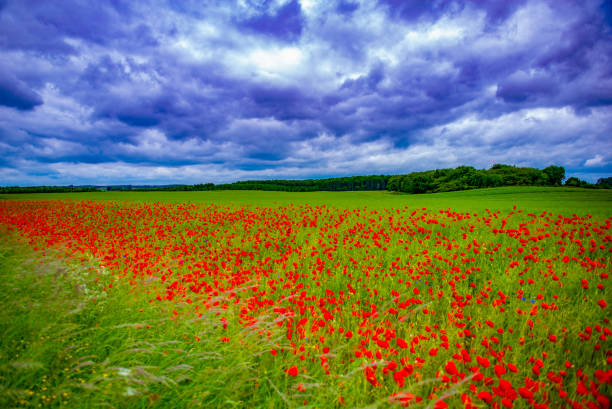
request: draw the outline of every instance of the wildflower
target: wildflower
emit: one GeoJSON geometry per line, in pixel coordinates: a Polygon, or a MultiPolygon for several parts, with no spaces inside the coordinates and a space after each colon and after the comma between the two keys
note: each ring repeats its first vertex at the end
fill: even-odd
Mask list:
{"type": "Polygon", "coordinates": [[[298,370],[296,365],[294,365],[292,366],[286,370],[286,373],[291,376],[294,377],[298,375],[298,370]]]}

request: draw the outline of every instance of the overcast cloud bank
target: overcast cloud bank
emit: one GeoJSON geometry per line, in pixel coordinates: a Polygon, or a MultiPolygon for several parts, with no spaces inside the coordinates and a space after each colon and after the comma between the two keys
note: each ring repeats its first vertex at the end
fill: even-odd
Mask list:
{"type": "Polygon", "coordinates": [[[300,178],[372,174],[392,174],[463,165],[485,168],[501,163],[542,168],[552,164],[564,166],[568,175],[592,181],[612,173],[612,6],[607,1],[412,1],[390,0],[369,1],[261,0],[211,1],[205,7],[194,1],[135,2],[116,0],[94,2],[60,1],[0,1],[0,185],[201,183],[270,178],[300,178]]]}

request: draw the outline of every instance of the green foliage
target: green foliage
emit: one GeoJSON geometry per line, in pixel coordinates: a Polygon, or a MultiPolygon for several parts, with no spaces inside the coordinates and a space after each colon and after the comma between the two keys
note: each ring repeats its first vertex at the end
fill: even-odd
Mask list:
{"type": "MultiPolygon", "coordinates": [[[[591,189],[608,189],[612,188],[612,186],[608,181],[607,185],[604,178],[603,184],[599,182],[603,179],[598,180],[597,184],[592,184],[580,179],[576,177],[569,177],[565,183],[565,186],[572,187],[577,187],[591,189]]],[[[606,178],[609,180],[612,178],[606,178]]]]}
{"type": "Polygon", "coordinates": [[[241,181],[229,184],[216,185],[214,190],[261,190],[278,191],[297,192],[320,191],[355,191],[378,190],[386,190],[390,176],[384,175],[372,175],[370,176],[357,176],[336,178],[301,180],[272,180],[250,181],[241,181]]]}
{"type": "Polygon", "coordinates": [[[612,188],[612,177],[609,177],[605,178],[600,178],[598,179],[596,184],[601,187],[604,188],[612,188]]]}
{"type": "Polygon", "coordinates": [[[549,178],[549,184],[558,186],[562,184],[562,182],[565,177],[565,170],[563,167],[551,165],[547,167],[542,170],[549,178]]]}
{"type": "Polygon", "coordinates": [[[588,187],[589,183],[576,177],[571,177],[566,180],[565,185],[565,186],[576,187],[588,187]]]}
{"type": "Polygon", "coordinates": [[[489,170],[479,169],[469,166],[460,166],[454,169],[437,169],[433,171],[415,172],[405,175],[394,175],[387,186],[388,190],[410,193],[425,193],[444,192],[505,186],[559,186],[565,174],[565,168],[558,166],[550,166],[542,170],[534,168],[518,167],[501,164],[495,164],[489,170]]]}
{"type": "Polygon", "coordinates": [[[400,191],[399,187],[401,182],[402,176],[400,175],[394,175],[389,178],[387,186],[387,190],[392,191],[400,191]]]}
{"type": "Polygon", "coordinates": [[[415,193],[424,193],[430,191],[433,187],[433,172],[423,172],[410,174],[405,176],[401,181],[400,188],[402,192],[415,193]]]}
{"type": "Polygon", "coordinates": [[[60,186],[18,187],[0,187],[0,193],[55,193],[107,191],[192,191],[251,190],[297,192],[330,191],[365,191],[386,190],[390,176],[386,175],[373,175],[369,176],[356,176],[336,178],[300,180],[262,180],[240,181],[232,183],[215,185],[211,183],[188,185],[148,186],[116,185],[104,187],[64,187],[60,186]]]}

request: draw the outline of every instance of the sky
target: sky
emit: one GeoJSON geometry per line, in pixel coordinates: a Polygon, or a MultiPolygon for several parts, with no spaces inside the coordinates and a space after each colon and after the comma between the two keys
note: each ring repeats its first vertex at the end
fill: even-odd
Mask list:
{"type": "Polygon", "coordinates": [[[0,0],[0,185],[163,184],[219,183],[258,179],[300,179],[354,175],[393,174],[466,165],[482,169],[497,163],[543,168],[552,164],[566,167],[566,174],[592,182],[612,175],[612,2],[596,0],[428,0],[172,0],[142,1],[120,0],[0,0]]]}

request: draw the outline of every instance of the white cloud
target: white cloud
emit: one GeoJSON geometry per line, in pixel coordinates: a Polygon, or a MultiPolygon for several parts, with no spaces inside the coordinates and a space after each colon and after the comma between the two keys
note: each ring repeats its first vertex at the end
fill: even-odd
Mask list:
{"type": "Polygon", "coordinates": [[[602,166],[608,164],[603,155],[597,154],[592,158],[585,161],[584,166],[589,167],[602,166]]]}
{"type": "Polygon", "coordinates": [[[612,141],[606,138],[608,131],[609,109],[603,108],[593,110],[590,116],[578,116],[571,108],[540,108],[520,110],[491,119],[482,118],[474,114],[468,115],[448,124],[438,126],[422,131],[422,140],[446,140],[465,164],[472,164],[476,166],[485,166],[495,163],[506,163],[527,166],[537,163],[553,164],[567,166],[581,166],[585,157],[593,157],[602,148],[612,150],[612,141]]]}
{"type": "Polygon", "coordinates": [[[284,47],[280,48],[256,49],[248,54],[245,59],[247,65],[255,69],[257,73],[268,75],[278,75],[294,69],[299,66],[303,59],[302,51],[296,47],[284,47]]]}
{"type": "Polygon", "coordinates": [[[163,161],[173,160],[184,161],[204,161],[212,159],[233,158],[241,152],[241,148],[230,142],[220,142],[214,143],[209,140],[202,140],[196,137],[180,140],[171,140],[159,129],[151,128],[143,131],[132,138],[133,142],[129,143],[122,142],[115,144],[111,150],[122,156],[132,156],[136,158],[145,158],[150,160],[163,161]]]}

